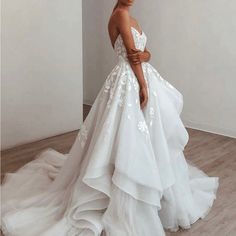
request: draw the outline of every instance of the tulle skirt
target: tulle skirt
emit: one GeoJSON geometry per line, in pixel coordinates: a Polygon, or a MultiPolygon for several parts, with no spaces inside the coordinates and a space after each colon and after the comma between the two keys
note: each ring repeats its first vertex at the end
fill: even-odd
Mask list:
{"type": "Polygon", "coordinates": [[[148,87],[149,100],[145,108],[141,111],[139,101],[139,87],[130,65],[121,59],[107,78],[78,134],[74,143],[68,154],[63,154],[51,149],[44,150],[30,162],[14,173],[7,173],[4,179],[2,187],[2,228],[5,235],[16,236],[77,236],[100,236],[103,230],[107,236],[160,236],[165,235],[164,228],[175,232],[180,228],[188,228],[197,220],[206,216],[213,204],[218,186],[218,177],[209,177],[200,170],[186,161],[183,152],[184,148],[188,141],[188,134],[180,118],[183,102],[181,93],[159,75],[157,71],[148,63],[142,63],[143,71],[148,87]]]}

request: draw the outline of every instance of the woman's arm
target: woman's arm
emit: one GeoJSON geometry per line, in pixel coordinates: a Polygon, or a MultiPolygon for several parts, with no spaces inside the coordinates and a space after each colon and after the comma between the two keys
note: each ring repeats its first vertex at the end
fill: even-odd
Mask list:
{"type": "MultiPolygon", "coordinates": [[[[129,13],[125,10],[117,10],[116,14],[116,23],[119,31],[123,40],[124,44],[126,48],[127,54],[132,54],[137,50],[135,46],[135,44],[131,30],[129,13]]],[[[140,98],[141,108],[142,108],[146,105],[148,97],[146,81],[145,81],[142,68],[141,63],[136,64],[131,61],[129,61],[132,69],[138,81],[140,88],[140,98]]]]}
{"type": "Polygon", "coordinates": [[[148,51],[146,47],[145,46],[145,50],[143,52],[140,50],[137,49],[133,52],[135,53],[129,54],[128,53],[128,57],[129,61],[130,61],[134,64],[138,64],[144,62],[148,62],[150,60],[151,56],[150,52],[148,51]]]}

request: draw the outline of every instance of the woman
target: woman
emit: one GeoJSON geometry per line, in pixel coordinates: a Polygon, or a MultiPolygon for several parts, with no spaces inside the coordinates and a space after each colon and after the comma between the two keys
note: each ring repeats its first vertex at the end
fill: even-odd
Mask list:
{"type": "Polygon", "coordinates": [[[23,236],[38,236],[71,235],[100,236],[103,230],[106,235],[117,236],[160,236],[165,235],[164,228],[173,231],[183,228],[189,228],[192,223],[206,215],[213,204],[218,186],[218,178],[206,176],[203,172],[187,163],[183,154],[183,150],[188,140],[188,134],[179,117],[182,107],[182,96],[175,88],[162,78],[156,70],[149,64],[150,54],[146,48],[146,36],[137,23],[129,14],[129,10],[133,3],[133,0],[119,0],[116,5],[109,21],[109,33],[113,47],[118,56],[118,63],[107,78],[94,103],[69,153],[64,155],[52,150],[45,150],[33,161],[29,163],[15,173],[6,176],[2,189],[2,228],[6,235],[23,236]]]}

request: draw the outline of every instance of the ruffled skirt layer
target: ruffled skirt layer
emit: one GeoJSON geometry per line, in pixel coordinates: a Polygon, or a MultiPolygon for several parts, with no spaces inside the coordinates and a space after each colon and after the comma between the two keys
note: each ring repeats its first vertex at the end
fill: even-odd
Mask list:
{"type": "Polygon", "coordinates": [[[218,185],[218,178],[208,176],[198,169],[187,163],[183,154],[183,150],[188,140],[188,134],[180,119],[183,103],[182,96],[173,86],[163,79],[155,69],[148,63],[142,63],[145,78],[148,86],[149,98],[147,106],[141,111],[139,103],[139,86],[130,66],[127,62],[120,61],[107,78],[94,103],[89,114],[82,126],[69,153],[64,155],[52,149],[48,149],[39,154],[35,159],[14,173],[7,173],[2,188],[2,228],[5,235],[18,236],[44,236],[69,235],[100,236],[103,230],[109,236],[160,236],[165,235],[164,228],[176,231],[179,227],[187,228],[198,219],[204,217],[211,207],[215,198],[218,185]]]}

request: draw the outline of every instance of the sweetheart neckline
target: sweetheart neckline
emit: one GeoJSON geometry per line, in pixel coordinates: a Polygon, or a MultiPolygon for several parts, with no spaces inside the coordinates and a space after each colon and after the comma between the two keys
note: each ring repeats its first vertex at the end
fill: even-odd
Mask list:
{"type": "MultiPolygon", "coordinates": [[[[139,35],[139,36],[143,36],[144,34],[143,30],[141,30],[141,34],[135,27],[131,26],[130,28],[136,31],[139,35]]],[[[115,45],[118,39],[121,35],[120,33],[119,33],[114,43],[113,48],[114,49],[115,49],[115,45]]]]}
{"type": "Polygon", "coordinates": [[[132,30],[133,28],[141,37],[144,33],[142,29],[141,32],[141,34],[135,27],[131,26],[132,30]]]}

